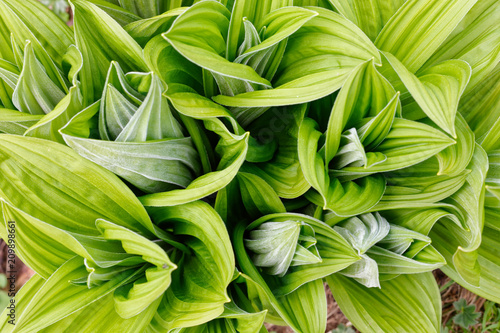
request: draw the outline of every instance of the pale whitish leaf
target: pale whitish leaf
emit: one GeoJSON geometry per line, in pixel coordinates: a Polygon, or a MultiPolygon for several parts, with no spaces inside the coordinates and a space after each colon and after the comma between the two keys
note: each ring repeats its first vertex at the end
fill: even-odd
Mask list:
{"type": "Polygon", "coordinates": [[[390,226],[386,219],[382,217],[378,212],[374,214],[365,214],[354,217],[334,226],[334,230],[338,232],[357,250],[360,255],[365,253],[370,248],[385,237],[386,237],[390,230],[390,226]]]}
{"type": "Polygon", "coordinates": [[[449,146],[456,142],[440,131],[428,125],[421,123],[400,118],[395,118],[391,129],[385,139],[373,152],[379,152],[387,156],[387,160],[378,164],[373,165],[369,168],[357,167],[347,167],[341,170],[331,171],[330,174],[339,176],[359,173],[382,172],[400,169],[417,164],[428,159],[449,146]]]}
{"type": "Polygon", "coordinates": [[[478,0],[416,0],[412,1],[406,1],[402,6],[384,27],[376,39],[375,44],[380,50],[391,53],[407,68],[409,72],[414,73],[425,63],[452,32],[457,25],[476,2],[478,0]]]}
{"type": "Polygon", "coordinates": [[[334,296],[342,311],[353,324],[357,328],[365,332],[386,332],[390,333],[409,332],[430,332],[439,333],[441,324],[441,299],[438,286],[431,272],[429,272],[422,274],[402,275],[392,280],[381,282],[381,288],[367,288],[347,277],[335,274],[326,278],[334,296]]]}
{"type": "Polygon", "coordinates": [[[360,256],[362,259],[354,263],[348,267],[338,273],[351,278],[368,288],[372,288],[376,287],[380,288],[379,274],[377,262],[368,256],[364,254],[360,256]]]}
{"type": "Polygon", "coordinates": [[[66,143],[82,156],[102,166],[127,180],[145,192],[151,193],[164,191],[179,187],[187,187],[193,179],[194,175],[199,174],[200,170],[197,153],[192,144],[190,138],[168,139],[140,142],[117,142],[92,139],[87,135],[78,133],[78,129],[87,125],[89,120],[99,111],[99,102],[77,114],[65,127],[61,129],[61,133],[66,143]]]}

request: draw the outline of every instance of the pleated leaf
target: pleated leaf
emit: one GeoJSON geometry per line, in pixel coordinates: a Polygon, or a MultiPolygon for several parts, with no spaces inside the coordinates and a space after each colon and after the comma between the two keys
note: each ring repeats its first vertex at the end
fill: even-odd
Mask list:
{"type": "Polygon", "coordinates": [[[381,288],[367,288],[349,278],[336,274],[330,276],[326,279],[338,304],[343,312],[356,327],[364,332],[436,332],[440,332],[441,322],[441,299],[438,287],[432,273],[410,275],[402,275],[397,278],[381,283],[381,288]]]}
{"type": "Polygon", "coordinates": [[[356,66],[365,61],[375,57],[375,63],[381,63],[380,55],[372,43],[361,30],[342,16],[331,11],[320,8],[312,7],[311,9],[319,14],[307,22],[295,33],[289,38],[286,51],[273,83],[275,89],[261,90],[240,94],[233,97],[221,95],[214,97],[215,102],[225,105],[239,107],[258,107],[297,104],[312,101],[330,94],[339,89],[349,74],[356,66]]]}
{"type": "Polygon", "coordinates": [[[476,2],[477,0],[417,0],[405,2],[397,12],[384,27],[376,39],[375,44],[380,50],[393,54],[411,73],[415,73],[433,54],[452,32],[458,24],[476,2]]]}

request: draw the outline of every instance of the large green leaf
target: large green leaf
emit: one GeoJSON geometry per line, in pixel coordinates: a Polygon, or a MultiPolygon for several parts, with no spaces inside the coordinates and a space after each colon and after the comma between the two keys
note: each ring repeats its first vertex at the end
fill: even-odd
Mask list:
{"type": "Polygon", "coordinates": [[[329,0],[339,12],[362,29],[370,39],[374,41],[382,29],[390,19],[405,2],[405,0],[392,0],[388,1],[384,0],[329,0]]]}
{"type": "Polygon", "coordinates": [[[172,26],[163,36],[178,52],[191,61],[201,67],[222,75],[241,79],[266,86],[270,86],[269,82],[258,75],[251,67],[241,64],[231,62],[227,60],[222,56],[225,52],[227,35],[229,23],[229,11],[221,4],[215,1],[202,1],[192,6],[177,18],[172,25],[172,26]],[[191,32],[188,34],[185,33],[186,30],[191,32]]]}
{"type": "Polygon", "coordinates": [[[75,257],[64,264],[56,271],[36,290],[30,290],[22,295],[17,301],[21,303],[24,297],[29,297],[29,301],[26,307],[16,320],[16,324],[11,332],[21,332],[38,331],[50,325],[83,308],[105,296],[134,276],[133,270],[126,271],[101,286],[90,289],[86,286],[72,284],[70,281],[87,274],[82,258],[75,257]]]}
{"type": "MultiPolygon", "coordinates": [[[[373,59],[372,59],[361,64],[355,68],[344,84],[338,95],[330,115],[326,134],[325,153],[325,157],[327,164],[331,161],[337,152],[340,144],[342,132],[347,129],[351,128],[359,123],[363,118],[370,117],[376,117],[389,103],[396,93],[394,89],[386,79],[376,71],[373,59]]],[[[364,133],[364,137],[371,137],[371,142],[363,142],[365,146],[376,147],[386,136],[391,126],[397,108],[392,107],[388,111],[388,115],[375,124],[378,128],[373,134],[374,130],[368,130],[364,133]]]]}
{"type": "Polygon", "coordinates": [[[82,110],[82,97],[78,86],[74,86],[69,89],[69,94],[64,97],[55,107],[55,108],[27,130],[25,135],[54,141],[65,144],[65,141],[59,131],[62,128],[69,122],[72,117],[82,110]]]}
{"type": "Polygon", "coordinates": [[[493,0],[479,0],[473,7],[429,60],[421,67],[424,69],[448,59],[461,59],[466,61],[472,68],[472,74],[471,79],[466,89],[466,92],[471,91],[476,85],[481,83],[495,67],[500,60],[500,32],[497,27],[497,23],[500,12],[500,2],[493,0]]]}
{"type": "Polygon", "coordinates": [[[381,50],[393,54],[411,73],[415,73],[433,54],[452,32],[458,24],[476,2],[478,0],[415,0],[411,1],[406,1],[403,5],[384,27],[378,36],[375,42],[376,46],[381,50]]]}
{"type": "Polygon", "coordinates": [[[460,97],[464,91],[469,81],[471,73],[471,68],[465,61],[459,60],[449,60],[428,68],[420,72],[418,77],[414,75],[395,57],[391,54],[383,53],[400,78],[412,96],[426,115],[436,123],[442,129],[454,137],[456,137],[455,125],[455,117],[457,110],[460,97]]]}
{"type": "Polygon", "coordinates": [[[175,252],[170,256],[175,261],[179,268],[172,273],[172,283],[165,293],[152,324],[162,330],[199,325],[217,317],[224,312],[224,304],[230,301],[226,290],[232,279],[235,264],[232,246],[223,221],[213,208],[201,201],[197,201],[177,206],[167,207],[156,207],[149,209],[153,219],[160,227],[172,230],[173,237],[178,237],[189,250],[185,252],[175,252]]]}
{"type": "MultiPolygon", "coordinates": [[[[50,10],[38,1],[30,0],[2,0],[0,3],[0,16],[8,29],[14,34],[14,38],[18,45],[24,45],[27,40],[31,41],[36,54],[41,58],[41,62],[52,61],[57,65],[61,67],[62,59],[68,47],[75,42],[71,29],[50,10]]],[[[49,76],[51,76],[56,73],[52,72],[49,76]]]]}
{"type": "Polygon", "coordinates": [[[464,117],[470,127],[474,132],[477,142],[488,152],[498,148],[500,145],[500,65],[497,65],[493,71],[480,83],[468,93],[464,95],[460,102],[459,111],[464,117]]]}
{"type": "Polygon", "coordinates": [[[337,274],[332,275],[326,278],[334,296],[342,311],[355,326],[363,332],[392,332],[396,333],[403,332],[440,332],[441,322],[441,301],[439,289],[431,272],[422,274],[402,275],[392,280],[381,282],[381,288],[367,288],[347,277],[337,274]]]}
{"type": "Polygon", "coordinates": [[[48,223],[66,230],[89,235],[99,235],[95,225],[96,218],[104,218],[149,236],[154,232],[154,228],[144,208],[127,186],[114,175],[81,157],[69,148],[60,144],[36,138],[24,137],[2,134],[0,138],[0,149],[1,153],[0,166],[2,172],[0,196],[16,207],[27,213],[48,223]]]}
{"type": "Polygon", "coordinates": [[[104,84],[108,68],[111,61],[117,61],[122,67],[125,72],[136,71],[147,71],[147,66],[143,59],[142,50],[132,37],[115,21],[107,14],[95,5],[89,2],[82,0],[72,0],[72,5],[74,16],[74,24],[76,44],[83,56],[83,66],[79,75],[82,83],[81,87],[83,96],[84,106],[88,106],[100,98],[104,84]]]}
{"type": "Polygon", "coordinates": [[[5,109],[0,109],[0,132],[8,134],[16,134],[21,135],[25,133],[31,126],[35,124],[42,119],[43,115],[36,115],[26,114],[15,110],[5,109]]]}
{"type": "Polygon", "coordinates": [[[484,223],[484,212],[485,182],[488,169],[488,158],[484,150],[478,145],[476,145],[474,155],[468,167],[471,171],[461,189],[444,201],[456,206],[461,212],[464,222],[464,227],[451,224],[446,220],[438,224],[432,229],[431,236],[433,239],[433,243],[439,251],[445,253],[451,246],[453,247],[452,264],[462,279],[473,286],[478,286],[480,279],[480,267],[477,261],[478,249],[481,243],[482,234],[484,223]]]}
{"type": "Polygon", "coordinates": [[[340,88],[350,72],[354,68],[362,62],[374,58],[376,63],[381,63],[380,54],[373,44],[359,28],[340,15],[331,11],[316,7],[307,7],[319,14],[307,22],[295,33],[289,38],[284,56],[273,82],[274,89],[261,90],[240,94],[233,97],[221,95],[214,97],[215,101],[224,105],[239,107],[259,107],[297,104],[315,100],[330,94],[340,88]]]}
{"type": "Polygon", "coordinates": [[[177,16],[182,14],[187,8],[176,8],[169,11],[163,14],[153,17],[132,22],[124,26],[124,29],[143,47],[154,37],[168,30],[177,16]]]}

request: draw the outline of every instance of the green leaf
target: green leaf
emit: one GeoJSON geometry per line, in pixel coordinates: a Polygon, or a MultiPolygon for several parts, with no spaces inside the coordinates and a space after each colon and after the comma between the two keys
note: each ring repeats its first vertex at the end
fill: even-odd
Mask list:
{"type": "MultiPolygon", "coordinates": [[[[47,61],[53,61],[57,66],[61,66],[62,59],[68,47],[75,42],[71,29],[50,10],[39,2],[34,0],[2,0],[0,3],[0,16],[8,29],[14,33],[14,38],[18,45],[24,45],[27,40],[32,41],[35,53],[44,65],[47,61]]],[[[53,77],[54,72],[50,72],[49,76],[53,77]]]]}
{"type": "Polygon", "coordinates": [[[169,30],[162,35],[178,52],[191,61],[201,67],[209,70],[221,75],[241,79],[250,82],[266,86],[270,86],[269,82],[258,75],[251,67],[244,65],[230,62],[222,56],[225,52],[226,38],[230,15],[227,9],[221,4],[215,1],[202,1],[192,6],[176,19],[169,30]],[[183,31],[195,31],[202,26],[204,27],[202,34],[198,29],[199,34],[187,34],[183,31]]]}
{"type": "Polygon", "coordinates": [[[477,324],[478,320],[482,313],[475,311],[475,305],[468,305],[465,299],[461,298],[461,299],[452,303],[457,313],[453,318],[453,322],[463,328],[467,329],[471,326],[477,324]]]}
{"type": "Polygon", "coordinates": [[[476,2],[477,0],[416,0],[405,2],[402,6],[384,27],[376,39],[375,44],[379,49],[387,53],[391,53],[407,68],[410,73],[415,73],[433,54],[452,32],[458,24],[476,2]]]}
{"type": "Polygon", "coordinates": [[[500,147],[500,65],[497,65],[493,71],[480,83],[473,89],[462,97],[459,107],[459,111],[464,117],[470,127],[474,132],[477,141],[484,148],[487,153],[500,147]],[[483,111],[488,110],[488,112],[483,111]]]}
{"type": "MultiPolygon", "coordinates": [[[[462,279],[472,286],[478,286],[480,282],[480,267],[478,263],[478,249],[481,243],[483,226],[484,226],[484,202],[485,190],[484,185],[488,168],[488,161],[487,156],[483,149],[478,145],[476,145],[474,155],[468,167],[471,171],[468,176],[465,183],[462,188],[445,201],[446,202],[456,206],[461,212],[464,227],[461,228],[452,224],[446,223],[446,220],[441,223],[435,225],[431,233],[431,237],[435,246],[440,253],[443,253],[447,259],[449,266],[454,268],[462,279]],[[452,253],[450,263],[450,257],[446,254],[452,253]]],[[[443,269],[446,273],[449,270],[446,265],[443,269]]]]}
{"type": "Polygon", "coordinates": [[[87,0],[101,9],[105,12],[123,27],[133,22],[141,20],[141,18],[135,14],[119,6],[118,3],[114,4],[109,1],[105,0],[87,0]]]}
{"type": "MultiPolygon", "coordinates": [[[[70,281],[87,274],[82,258],[75,257],[64,264],[48,278],[38,290],[34,293],[28,293],[29,299],[28,305],[17,319],[16,326],[12,332],[33,331],[38,331],[85,307],[110,293],[128,280],[133,277],[133,271],[127,271],[117,276],[105,284],[101,286],[90,289],[85,286],[73,285],[70,281]]],[[[22,298],[17,301],[21,304],[22,298]]]]}
{"type": "Polygon", "coordinates": [[[8,134],[12,134],[23,135],[28,128],[32,126],[42,119],[43,115],[35,115],[27,114],[14,110],[4,109],[0,109],[0,132],[8,134]]]}
{"type": "Polygon", "coordinates": [[[72,117],[82,110],[82,98],[80,90],[76,85],[70,88],[69,94],[64,97],[55,107],[52,111],[45,115],[35,124],[26,131],[25,135],[54,141],[65,144],[65,141],[59,131],[62,128],[69,122],[72,117]]]}
{"type": "Polygon", "coordinates": [[[407,120],[400,118],[395,118],[391,129],[385,139],[374,151],[384,154],[387,158],[385,161],[374,165],[369,168],[359,167],[346,167],[339,171],[330,172],[330,174],[336,175],[340,175],[352,173],[367,173],[382,172],[400,169],[416,164],[433,156],[447,147],[455,143],[454,141],[440,131],[422,123],[407,120]]]}
{"type": "Polygon", "coordinates": [[[123,27],[136,41],[143,48],[152,38],[161,34],[169,29],[176,18],[178,16],[182,14],[186,11],[186,8],[177,8],[168,11],[160,15],[149,18],[136,21],[128,24],[123,27]]]}
{"type": "Polygon", "coordinates": [[[69,148],[60,144],[41,139],[1,134],[0,139],[0,168],[2,172],[0,196],[16,207],[27,213],[48,223],[80,234],[99,235],[95,225],[95,219],[104,218],[148,236],[154,232],[154,228],[144,208],[126,185],[114,175],[81,157],[69,148]]]}
{"type": "MultiPolygon", "coordinates": [[[[377,117],[390,102],[393,97],[396,93],[394,89],[386,79],[376,71],[374,60],[372,59],[361,64],[353,70],[342,87],[338,95],[330,115],[326,136],[325,150],[326,162],[329,163],[336,154],[339,147],[342,133],[347,129],[354,126],[366,117],[377,117]]],[[[371,147],[377,146],[384,138],[392,124],[396,109],[393,107],[389,109],[387,116],[380,120],[377,119],[379,123],[378,135],[372,131],[368,130],[364,131],[363,141],[367,140],[365,145],[371,147]],[[379,137],[375,140],[373,136],[379,137]]]]}
{"type": "Polygon", "coordinates": [[[466,92],[471,91],[476,85],[481,83],[495,67],[500,60],[500,32],[496,27],[497,18],[500,14],[500,2],[493,0],[481,0],[476,3],[434,54],[423,66],[424,69],[448,59],[460,59],[466,61],[472,68],[472,73],[470,82],[466,88],[466,92]]]}
{"type": "Polygon", "coordinates": [[[147,195],[140,197],[141,202],[147,206],[161,206],[166,205],[170,206],[200,199],[221,189],[231,182],[245,160],[248,149],[249,133],[237,135],[230,132],[227,128],[217,117],[224,117],[228,119],[236,130],[238,130],[238,124],[223,107],[214,103],[208,99],[197,94],[192,91],[184,89],[177,85],[175,88],[171,85],[166,95],[176,110],[185,116],[203,120],[207,129],[216,133],[221,137],[215,151],[222,157],[217,170],[203,175],[197,178],[185,189],[147,195]]]}
{"type": "Polygon", "coordinates": [[[353,324],[357,328],[365,332],[414,332],[418,331],[427,332],[439,332],[441,324],[441,300],[438,287],[431,272],[422,274],[402,275],[392,280],[381,282],[381,288],[367,288],[347,277],[337,274],[332,275],[326,278],[334,296],[342,311],[353,324]]]}
{"type": "Polygon", "coordinates": [[[263,215],[274,213],[285,213],[286,210],[283,204],[273,188],[258,176],[250,173],[242,172],[238,172],[236,178],[238,181],[243,203],[248,213],[250,218],[257,218],[263,215]]]}
{"type": "Polygon", "coordinates": [[[83,66],[79,75],[82,84],[81,86],[84,106],[88,106],[100,98],[104,84],[108,68],[111,61],[117,61],[121,66],[125,72],[136,71],[147,72],[147,66],[144,61],[141,48],[122,27],[102,10],[95,5],[89,2],[81,0],[74,0],[71,2],[74,14],[74,24],[76,44],[83,56],[83,66]]]}
{"type": "Polygon", "coordinates": [[[471,73],[470,67],[466,62],[459,60],[449,60],[424,70],[420,72],[418,77],[414,75],[396,58],[391,54],[383,52],[385,56],[397,73],[412,96],[428,117],[434,121],[438,126],[451,135],[456,138],[455,123],[455,115],[457,110],[460,97],[469,81],[471,73]]]}
{"type": "Polygon", "coordinates": [[[183,327],[199,325],[215,318],[224,312],[224,304],[230,301],[227,294],[227,288],[232,279],[235,267],[233,251],[224,222],[211,206],[201,201],[197,201],[177,206],[167,207],[156,207],[149,210],[155,223],[163,229],[171,229],[173,237],[178,237],[189,250],[182,253],[178,252],[168,256],[180,267],[172,273],[172,283],[165,293],[158,309],[158,313],[153,320],[158,329],[167,330],[183,327]]]}
{"type": "MultiPolygon", "coordinates": [[[[32,114],[47,114],[52,111],[59,102],[63,99],[66,94],[67,87],[64,85],[62,86],[53,81],[47,74],[48,69],[44,68],[35,55],[31,42],[27,42],[24,51],[24,64],[12,96],[12,102],[19,111],[32,114]]],[[[51,69],[57,71],[55,66],[51,69]]]]}
{"type": "Polygon", "coordinates": [[[361,28],[372,41],[375,40],[382,29],[390,19],[404,3],[404,0],[392,0],[388,1],[382,0],[329,0],[333,5],[341,14],[361,28]]]}
{"type": "Polygon", "coordinates": [[[311,187],[305,178],[299,161],[297,145],[298,145],[298,131],[306,110],[306,104],[276,109],[272,109],[251,125],[253,126],[249,129],[251,133],[257,132],[257,137],[265,142],[276,140],[278,147],[273,159],[264,163],[246,163],[243,167],[245,171],[253,173],[265,180],[276,192],[281,198],[297,198],[303,194],[311,187]]]}
{"type": "Polygon", "coordinates": [[[273,83],[274,89],[261,90],[240,94],[233,97],[220,95],[213,98],[216,102],[225,105],[239,107],[263,107],[296,104],[308,102],[329,95],[340,88],[350,72],[359,64],[375,57],[375,62],[381,64],[380,53],[362,31],[352,23],[338,14],[321,8],[310,7],[319,14],[307,22],[289,38],[286,51],[273,83]]]}

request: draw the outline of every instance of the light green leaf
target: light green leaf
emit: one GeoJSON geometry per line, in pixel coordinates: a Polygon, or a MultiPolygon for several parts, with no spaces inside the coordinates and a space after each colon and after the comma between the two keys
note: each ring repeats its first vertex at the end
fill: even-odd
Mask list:
{"type": "Polygon", "coordinates": [[[352,23],[338,14],[331,11],[315,7],[309,7],[319,14],[311,19],[289,38],[286,51],[273,83],[274,89],[262,90],[244,93],[233,97],[220,95],[213,98],[216,102],[225,105],[239,107],[261,107],[297,104],[312,101],[328,95],[339,89],[349,74],[356,66],[365,61],[374,58],[376,63],[381,63],[380,53],[362,31],[352,23]]]}
{"type": "Polygon", "coordinates": [[[225,52],[226,45],[227,31],[229,23],[229,11],[221,4],[215,1],[202,1],[192,6],[176,19],[169,30],[162,35],[176,50],[189,60],[203,68],[207,69],[221,75],[240,79],[266,86],[271,86],[269,82],[258,75],[251,67],[244,65],[230,62],[222,56],[225,52]],[[187,34],[183,31],[187,29],[192,31],[200,28],[203,27],[203,34],[187,34]]]}
{"type": "Polygon", "coordinates": [[[375,40],[379,33],[389,20],[405,2],[405,0],[392,0],[388,1],[384,0],[329,0],[332,4],[341,14],[361,28],[372,41],[375,40]]]}
{"type": "MultiPolygon", "coordinates": [[[[53,81],[47,74],[48,69],[44,68],[35,55],[31,42],[27,42],[24,51],[24,64],[12,96],[12,102],[19,111],[32,114],[47,114],[52,111],[59,102],[63,99],[66,94],[67,87],[64,85],[62,86],[53,81]]],[[[55,65],[52,69],[57,72],[55,65]]]]}
{"type": "Polygon", "coordinates": [[[383,53],[397,73],[412,96],[428,117],[434,121],[439,127],[454,137],[456,137],[455,125],[455,117],[460,97],[469,81],[471,73],[470,67],[466,62],[459,60],[449,60],[424,70],[420,72],[418,77],[414,75],[396,58],[392,54],[383,53]]]}
{"type": "Polygon", "coordinates": [[[157,36],[166,31],[170,28],[172,24],[176,17],[182,14],[186,11],[186,8],[177,8],[168,11],[160,15],[149,18],[136,21],[128,24],[123,27],[136,41],[143,48],[153,37],[157,36]]]}
{"type": "Polygon", "coordinates": [[[462,97],[459,107],[459,111],[464,117],[469,126],[474,132],[477,141],[484,148],[487,153],[500,147],[500,65],[497,65],[493,71],[480,83],[473,89],[462,97]]]}
{"type": "Polygon", "coordinates": [[[26,131],[25,135],[54,141],[65,144],[65,142],[58,130],[62,128],[70,121],[70,119],[74,116],[82,109],[81,93],[78,87],[75,86],[70,88],[69,94],[64,97],[55,107],[51,112],[41,118],[39,122],[32,126],[26,131]]]}
{"type": "Polygon", "coordinates": [[[500,2],[493,0],[482,0],[477,2],[434,54],[424,65],[422,69],[427,68],[445,60],[452,59],[460,59],[466,61],[472,68],[472,74],[470,82],[466,88],[466,92],[471,91],[476,85],[481,83],[495,67],[500,60],[500,31],[497,27],[497,23],[500,12],[500,2]]]}
{"type": "Polygon", "coordinates": [[[81,87],[83,96],[84,106],[88,106],[100,98],[104,84],[108,68],[111,61],[117,61],[121,66],[125,72],[136,71],[147,72],[147,66],[144,61],[141,48],[122,27],[102,10],[92,3],[82,0],[73,0],[71,2],[74,14],[74,24],[76,44],[83,57],[83,66],[79,75],[82,85],[81,87]]]}
{"type": "MultiPolygon", "coordinates": [[[[325,153],[327,164],[335,156],[340,145],[341,135],[345,130],[354,126],[366,117],[377,117],[388,104],[396,93],[394,89],[386,79],[376,71],[374,60],[372,59],[364,62],[354,69],[347,79],[338,95],[331,113],[326,134],[325,153]]],[[[381,126],[384,129],[380,131],[381,138],[375,141],[373,146],[376,146],[384,137],[391,125],[395,109],[393,109],[392,118],[390,113],[381,126]]],[[[372,134],[368,130],[364,136],[372,134]]]]}
{"type": "Polygon", "coordinates": [[[155,223],[163,229],[171,229],[174,237],[178,237],[190,250],[182,253],[178,251],[169,256],[180,268],[172,272],[172,283],[165,293],[153,322],[159,329],[168,330],[182,327],[199,325],[215,318],[224,312],[224,304],[230,301],[227,294],[227,288],[232,279],[235,266],[232,246],[224,222],[211,206],[201,201],[197,201],[177,206],[151,208],[150,212],[155,223]]]}
{"type": "Polygon", "coordinates": [[[486,154],[480,146],[476,145],[474,155],[468,167],[471,171],[467,178],[465,183],[462,188],[445,201],[456,206],[462,212],[464,229],[449,223],[445,220],[441,223],[435,225],[431,232],[431,236],[434,245],[439,252],[449,251],[450,246],[454,246],[452,258],[452,263],[460,277],[472,286],[478,286],[480,279],[480,267],[477,261],[478,249],[481,243],[482,233],[484,222],[484,202],[485,190],[484,185],[488,168],[488,159],[486,154]]]}
{"type": "Polygon", "coordinates": [[[384,27],[376,39],[375,44],[380,50],[391,53],[407,68],[410,73],[415,73],[433,54],[452,32],[462,19],[478,0],[415,0],[413,1],[406,1],[402,6],[384,27]]]}
{"type": "MultiPolygon", "coordinates": [[[[53,61],[57,66],[61,67],[62,59],[68,47],[75,42],[71,29],[50,10],[39,2],[34,0],[2,0],[0,3],[0,16],[8,29],[14,33],[14,38],[18,45],[24,45],[27,40],[32,41],[35,53],[42,63],[53,61]]],[[[54,78],[55,72],[50,72],[49,76],[54,78]]]]}
{"type": "Polygon", "coordinates": [[[0,109],[0,132],[8,134],[12,134],[23,135],[27,129],[35,124],[42,119],[43,115],[33,115],[20,112],[15,110],[5,109],[0,109]]]}
{"type": "Polygon", "coordinates": [[[381,288],[367,288],[347,277],[335,274],[326,278],[334,296],[342,311],[353,324],[357,328],[365,332],[385,332],[389,333],[410,332],[440,332],[441,322],[441,300],[438,286],[432,274],[429,272],[424,274],[402,275],[392,280],[381,282],[381,288]]]}
{"type": "Polygon", "coordinates": [[[82,258],[75,257],[64,264],[48,279],[45,282],[34,295],[29,293],[27,295],[31,296],[29,303],[17,320],[13,333],[17,332],[38,331],[89,305],[91,303],[105,296],[134,276],[134,272],[129,270],[117,276],[105,284],[101,286],[90,289],[85,286],[79,286],[68,282],[87,274],[82,258]]]}
{"type": "Polygon", "coordinates": [[[369,168],[359,167],[347,167],[339,171],[332,171],[329,175],[340,175],[352,173],[382,172],[400,169],[416,164],[433,156],[447,147],[455,143],[454,141],[440,131],[422,123],[407,120],[400,118],[395,118],[392,128],[384,140],[374,151],[379,152],[387,156],[387,160],[378,164],[373,165],[369,168]]]}
{"type": "Polygon", "coordinates": [[[123,27],[131,23],[137,21],[142,19],[135,14],[119,6],[118,3],[112,3],[112,1],[102,0],[85,0],[95,5],[101,9],[105,12],[123,27]]]}
{"type": "Polygon", "coordinates": [[[2,171],[0,196],[19,209],[39,219],[68,231],[90,235],[98,235],[99,233],[95,226],[95,219],[104,218],[148,236],[152,235],[154,228],[144,208],[127,186],[114,175],[80,156],[69,148],[60,144],[36,138],[24,137],[2,134],[0,138],[0,167],[2,171]]]}

